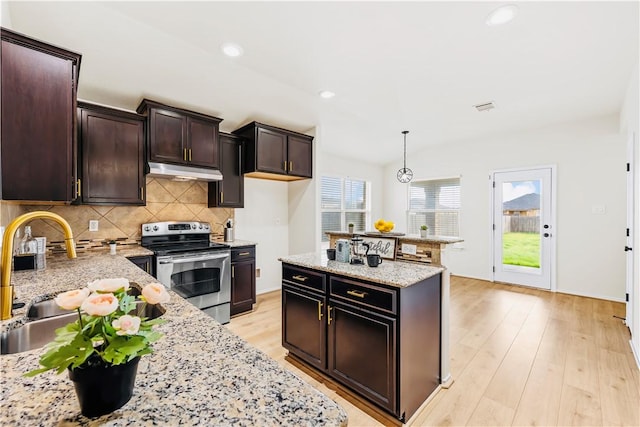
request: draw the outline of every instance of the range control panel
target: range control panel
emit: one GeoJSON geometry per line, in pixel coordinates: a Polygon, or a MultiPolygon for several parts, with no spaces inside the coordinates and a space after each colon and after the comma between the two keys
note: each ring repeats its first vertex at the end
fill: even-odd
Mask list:
{"type": "Polygon", "coordinates": [[[165,222],[147,223],[142,225],[142,236],[156,236],[182,234],[209,234],[211,231],[210,224],[205,222],[187,222],[167,221],[165,222]]]}

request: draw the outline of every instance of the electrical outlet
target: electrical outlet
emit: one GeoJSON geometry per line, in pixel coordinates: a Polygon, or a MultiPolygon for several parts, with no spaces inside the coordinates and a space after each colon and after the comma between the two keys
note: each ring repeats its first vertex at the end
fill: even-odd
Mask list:
{"type": "Polygon", "coordinates": [[[97,220],[90,220],[89,223],[89,231],[90,231],[94,232],[99,230],[99,221],[97,220]]]}
{"type": "Polygon", "coordinates": [[[260,268],[256,268],[256,278],[260,278],[261,271],[260,268]]]}
{"type": "Polygon", "coordinates": [[[592,205],[592,214],[594,214],[601,215],[606,214],[606,206],[604,205],[592,205]]]}

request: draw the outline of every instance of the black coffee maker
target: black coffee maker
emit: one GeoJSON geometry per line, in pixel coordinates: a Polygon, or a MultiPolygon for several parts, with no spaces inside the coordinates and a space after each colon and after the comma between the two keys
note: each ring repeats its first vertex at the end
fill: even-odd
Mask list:
{"type": "Polygon", "coordinates": [[[364,243],[362,237],[358,235],[354,235],[351,239],[351,250],[352,252],[350,260],[350,264],[361,265],[365,263],[366,256],[368,253],[370,246],[368,243],[364,243]],[[364,249],[364,255],[362,252],[364,249]]]}

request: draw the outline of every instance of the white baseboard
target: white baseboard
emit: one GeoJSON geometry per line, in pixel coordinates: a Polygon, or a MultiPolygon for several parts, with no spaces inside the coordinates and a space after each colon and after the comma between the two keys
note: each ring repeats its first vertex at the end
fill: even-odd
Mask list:
{"type": "Polygon", "coordinates": [[[275,291],[281,289],[281,286],[275,286],[277,287],[272,287],[264,289],[256,290],[256,294],[258,295],[275,291]]]}
{"type": "Polygon", "coordinates": [[[635,360],[639,370],[640,370],[640,355],[634,345],[632,340],[629,340],[629,343],[631,347],[635,360]]]}
{"type": "Polygon", "coordinates": [[[588,293],[576,292],[577,291],[561,290],[559,289],[555,292],[561,293],[591,298],[605,300],[609,301],[625,303],[626,302],[625,298],[616,298],[608,296],[596,295],[588,293]]]}

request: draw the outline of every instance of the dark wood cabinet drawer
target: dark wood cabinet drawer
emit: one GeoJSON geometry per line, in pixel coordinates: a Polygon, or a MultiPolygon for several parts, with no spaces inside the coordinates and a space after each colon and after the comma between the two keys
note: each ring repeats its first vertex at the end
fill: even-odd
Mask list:
{"type": "Polygon", "coordinates": [[[396,291],[394,290],[354,281],[338,277],[331,276],[330,279],[330,296],[354,303],[361,306],[375,308],[393,314],[397,314],[396,299],[396,291]]]}
{"type": "Polygon", "coordinates": [[[326,274],[321,273],[284,264],[283,267],[283,275],[282,280],[302,287],[324,292],[326,289],[326,274]]]}
{"type": "Polygon", "coordinates": [[[255,247],[243,247],[239,248],[231,248],[231,260],[232,262],[255,258],[255,247]]]}

